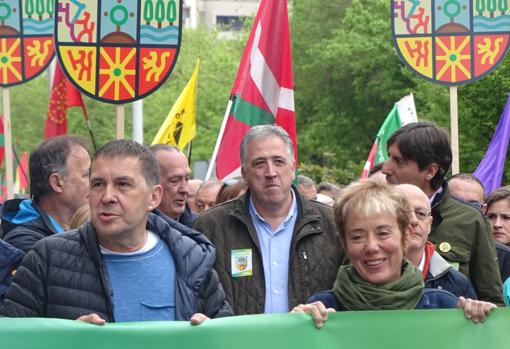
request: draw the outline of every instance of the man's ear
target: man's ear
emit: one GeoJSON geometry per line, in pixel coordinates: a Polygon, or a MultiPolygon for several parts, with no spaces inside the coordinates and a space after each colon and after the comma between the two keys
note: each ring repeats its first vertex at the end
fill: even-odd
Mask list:
{"type": "Polygon", "coordinates": [[[157,184],[152,187],[151,192],[151,196],[148,207],[148,211],[151,211],[158,207],[161,201],[162,197],[163,189],[161,185],[157,184]]]}
{"type": "Polygon", "coordinates": [[[53,173],[49,176],[48,183],[52,190],[57,193],[62,193],[63,191],[63,179],[61,175],[57,172],[56,172],[54,173],[53,173]]]}
{"type": "Polygon", "coordinates": [[[435,176],[439,170],[440,169],[439,165],[435,163],[430,163],[425,170],[425,177],[427,181],[431,181],[435,176]]]}
{"type": "Polygon", "coordinates": [[[246,176],[246,174],[243,166],[241,164],[241,175],[244,181],[247,183],[246,176]]]}

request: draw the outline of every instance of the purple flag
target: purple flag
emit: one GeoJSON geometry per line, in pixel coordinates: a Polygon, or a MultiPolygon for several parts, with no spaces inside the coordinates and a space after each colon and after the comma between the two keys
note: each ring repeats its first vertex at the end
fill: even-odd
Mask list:
{"type": "Polygon", "coordinates": [[[485,186],[485,195],[488,195],[492,192],[500,187],[502,179],[506,157],[510,133],[510,94],[506,105],[500,119],[499,123],[490,143],[489,147],[484,157],[479,164],[474,174],[485,186]]]}

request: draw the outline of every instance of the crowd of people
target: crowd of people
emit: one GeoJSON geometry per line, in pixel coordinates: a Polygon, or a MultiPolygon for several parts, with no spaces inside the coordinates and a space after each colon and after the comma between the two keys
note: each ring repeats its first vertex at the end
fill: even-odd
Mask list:
{"type": "Polygon", "coordinates": [[[331,311],[461,308],[467,318],[475,322],[483,321],[493,308],[510,303],[510,188],[502,187],[485,198],[483,184],[471,174],[459,174],[448,178],[452,156],[447,134],[431,122],[417,122],[397,130],[388,141],[388,160],[374,167],[369,178],[342,186],[326,182],[317,185],[308,177],[295,175],[294,146],[288,134],[280,127],[267,125],[251,127],[240,144],[241,176],[223,181],[192,179],[187,157],[177,148],[167,145],[145,146],[129,140],[118,140],[107,143],[90,156],[87,142],[76,136],[61,136],[46,140],[29,156],[30,198],[8,200],[1,206],[0,275],[0,315],[11,317],[48,317],[79,320],[99,325],[109,322],[169,320],[187,320],[196,325],[210,318],[247,314],[309,312],[317,326],[322,327],[331,311]]]}

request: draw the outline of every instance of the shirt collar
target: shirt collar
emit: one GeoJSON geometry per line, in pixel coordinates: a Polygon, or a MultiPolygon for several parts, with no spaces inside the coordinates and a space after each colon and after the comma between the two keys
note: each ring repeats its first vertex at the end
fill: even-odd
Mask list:
{"type": "MultiPolygon", "coordinates": [[[[297,211],[297,204],[295,194],[293,190],[290,190],[292,197],[292,201],[290,209],[282,224],[285,225],[287,224],[297,211]]],[[[253,220],[254,219],[256,218],[260,220],[267,223],[265,219],[259,214],[254,205],[252,198],[252,196],[250,196],[249,201],[249,212],[253,220]]]]}
{"type": "Polygon", "coordinates": [[[433,203],[435,198],[443,192],[443,190],[442,186],[440,186],[437,191],[436,190],[433,194],[429,199],[429,200],[432,206],[432,202],[433,203]]]}

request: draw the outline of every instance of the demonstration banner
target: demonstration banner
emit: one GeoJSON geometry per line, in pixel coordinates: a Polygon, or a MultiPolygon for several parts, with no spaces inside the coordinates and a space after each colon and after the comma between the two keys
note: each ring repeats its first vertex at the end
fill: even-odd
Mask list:
{"type": "Polygon", "coordinates": [[[447,348],[478,349],[507,348],[510,342],[510,332],[507,327],[510,322],[510,309],[495,309],[484,324],[477,324],[465,319],[461,310],[429,310],[332,313],[323,328],[316,329],[309,314],[251,315],[209,320],[198,326],[193,326],[186,322],[163,322],[117,323],[98,326],[76,321],[53,319],[38,319],[6,318],[0,319],[0,335],[2,348],[45,349],[119,349],[160,348],[211,349],[312,348],[367,348],[416,349],[447,348]]]}

